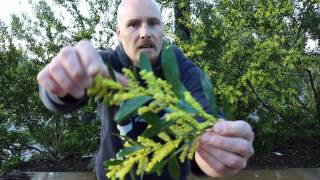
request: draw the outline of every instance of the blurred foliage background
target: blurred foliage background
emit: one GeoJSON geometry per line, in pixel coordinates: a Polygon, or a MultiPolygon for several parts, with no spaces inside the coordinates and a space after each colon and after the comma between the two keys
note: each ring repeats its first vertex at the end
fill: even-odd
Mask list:
{"type": "MultiPolygon", "coordinates": [[[[167,38],[182,48],[186,55],[208,73],[215,87],[218,105],[229,104],[228,114],[233,114],[227,119],[244,119],[252,125],[256,134],[255,145],[256,153],[270,153],[277,145],[295,141],[301,142],[320,136],[320,22],[320,0],[314,0],[182,0],[161,0],[167,38]],[[315,47],[310,48],[306,45],[312,40],[316,42],[315,47]]],[[[121,0],[34,0],[30,2],[32,6],[32,14],[13,14],[9,25],[0,20],[0,157],[1,161],[0,174],[16,167],[26,160],[43,159],[62,160],[66,157],[76,155],[93,155],[99,146],[100,121],[95,106],[88,106],[76,112],[69,114],[52,113],[43,106],[38,95],[37,74],[64,46],[71,46],[83,39],[91,39],[97,49],[102,49],[115,46],[118,42],[115,36],[116,16],[116,8],[121,0]]]]}

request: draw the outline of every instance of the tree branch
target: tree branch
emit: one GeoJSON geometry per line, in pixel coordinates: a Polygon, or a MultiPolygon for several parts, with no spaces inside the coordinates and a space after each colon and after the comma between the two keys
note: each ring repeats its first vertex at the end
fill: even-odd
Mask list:
{"type": "Polygon", "coordinates": [[[312,90],[315,98],[316,100],[318,98],[318,94],[316,90],[316,89],[312,75],[312,73],[309,69],[305,69],[305,70],[308,74],[309,79],[312,90]]]}
{"type": "Polygon", "coordinates": [[[276,114],[278,114],[281,118],[285,119],[285,117],[282,113],[278,111],[274,108],[269,105],[260,98],[258,93],[255,90],[253,86],[250,81],[247,80],[247,84],[249,85],[250,89],[254,95],[255,95],[257,99],[263,106],[264,107],[269,110],[276,114]]]}

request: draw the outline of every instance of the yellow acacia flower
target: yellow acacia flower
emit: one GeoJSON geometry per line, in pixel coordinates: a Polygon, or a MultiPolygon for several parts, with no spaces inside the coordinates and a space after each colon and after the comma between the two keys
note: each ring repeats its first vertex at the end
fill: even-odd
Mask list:
{"type": "Polygon", "coordinates": [[[157,148],[163,146],[159,143],[155,142],[151,139],[140,136],[139,136],[137,140],[138,142],[142,144],[142,145],[146,147],[150,147],[157,148]]]}
{"type": "Polygon", "coordinates": [[[158,135],[158,137],[165,141],[166,142],[170,141],[171,139],[168,134],[164,132],[160,132],[158,135]]]}
{"type": "Polygon", "coordinates": [[[192,160],[196,151],[197,146],[199,137],[195,139],[194,140],[190,148],[188,155],[188,159],[192,160]]]}
{"type": "Polygon", "coordinates": [[[176,139],[178,140],[170,141],[169,141],[160,148],[157,149],[153,154],[153,156],[151,160],[148,164],[146,168],[146,171],[149,172],[152,170],[156,163],[160,162],[162,160],[172,152],[173,150],[174,149],[178,147],[181,141],[181,139],[176,139]]]}
{"type": "MultiPolygon", "coordinates": [[[[123,69],[122,71],[129,81],[126,87],[110,79],[105,79],[100,75],[97,76],[95,80],[94,86],[88,89],[88,95],[95,98],[96,101],[102,101],[107,105],[118,105],[122,102],[124,102],[139,96],[150,96],[153,100],[148,104],[138,108],[138,114],[141,115],[148,112],[157,113],[165,109],[170,111],[165,116],[164,121],[172,121],[168,132],[161,132],[156,135],[164,141],[156,142],[152,139],[141,136],[138,136],[137,141],[143,148],[129,154],[122,158],[125,160],[120,164],[109,166],[106,175],[109,179],[124,179],[130,170],[136,165],[137,169],[136,172],[138,175],[144,172],[150,172],[154,167],[156,165],[167,157],[179,147],[183,147],[179,158],[181,162],[184,162],[186,158],[192,159],[196,150],[198,139],[201,134],[217,120],[217,119],[204,111],[202,107],[192,96],[190,92],[184,92],[184,100],[191,106],[198,111],[196,114],[190,112],[186,112],[183,108],[176,103],[180,100],[174,93],[170,84],[160,78],[155,77],[154,73],[143,70],[139,72],[140,78],[146,82],[146,87],[141,86],[134,73],[128,69],[123,69]],[[204,118],[205,122],[201,123],[196,120],[196,117],[204,118]],[[190,140],[193,143],[190,145],[190,140]]],[[[125,142],[124,147],[132,147],[133,145],[128,142],[125,142]]],[[[147,126],[150,128],[151,124],[147,126]]]]}
{"type": "Polygon", "coordinates": [[[136,173],[137,171],[137,175],[141,175],[143,171],[145,171],[146,166],[148,162],[148,158],[145,156],[143,157],[141,157],[138,162],[138,167],[136,173]]]}
{"type": "Polygon", "coordinates": [[[134,158],[130,158],[126,160],[123,165],[121,169],[117,172],[117,176],[120,180],[124,180],[126,175],[132,168],[135,163],[136,159],[134,158]]]}
{"type": "Polygon", "coordinates": [[[186,101],[187,102],[194,108],[199,111],[203,111],[203,109],[201,105],[194,99],[189,91],[185,91],[187,92],[184,92],[184,97],[186,101]]]}

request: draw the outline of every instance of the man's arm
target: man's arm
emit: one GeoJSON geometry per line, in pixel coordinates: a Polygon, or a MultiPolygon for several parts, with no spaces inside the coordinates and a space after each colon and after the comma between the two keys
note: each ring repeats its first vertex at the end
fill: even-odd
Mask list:
{"type": "Polygon", "coordinates": [[[73,98],[72,96],[68,95],[65,97],[59,97],[46,91],[43,87],[39,86],[39,89],[40,97],[45,107],[52,111],[56,112],[60,112],[64,113],[73,111],[73,110],[77,109],[83,105],[86,104],[88,97],[86,96],[81,97],[83,98],[77,99],[73,98]]]}
{"type": "MultiPolygon", "coordinates": [[[[95,76],[100,73],[106,78],[110,78],[108,70],[102,59],[101,55],[93,46],[90,41],[82,40],[74,47],[66,47],[61,50],[58,55],[54,57],[52,61],[40,71],[37,77],[40,89],[40,96],[45,106],[51,110],[61,112],[69,112],[85,104],[88,98],[86,95],[86,89],[92,86],[95,76]]],[[[115,72],[115,76],[119,82],[126,86],[128,82],[126,78],[119,73],[115,72]]]]}
{"type": "Polygon", "coordinates": [[[90,41],[82,40],[74,47],[65,47],[55,56],[51,62],[40,71],[37,77],[40,89],[40,96],[45,106],[51,110],[61,112],[69,112],[79,107],[84,104],[87,98],[85,93],[86,89],[93,84],[93,78],[100,72],[108,78],[108,72],[106,67],[103,63],[101,57],[93,46],[90,41]]]}

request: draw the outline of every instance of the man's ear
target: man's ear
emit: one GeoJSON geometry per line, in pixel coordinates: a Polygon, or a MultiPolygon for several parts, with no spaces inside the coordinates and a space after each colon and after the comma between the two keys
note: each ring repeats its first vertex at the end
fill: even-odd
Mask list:
{"type": "Polygon", "coordinates": [[[116,33],[119,39],[120,32],[120,30],[119,26],[116,26],[116,33]]]}

